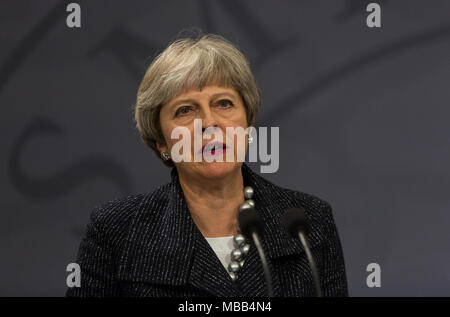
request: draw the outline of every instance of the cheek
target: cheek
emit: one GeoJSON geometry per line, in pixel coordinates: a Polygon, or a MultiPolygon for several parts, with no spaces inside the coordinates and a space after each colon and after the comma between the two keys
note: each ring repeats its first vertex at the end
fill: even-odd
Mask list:
{"type": "Polygon", "coordinates": [[[173,139],[171,138],[172,134],[172,131],[177,127],[169,122],[165,122],[165,123],[161,125],[161,127],[165,142],[168,149],[170,151],[173,146],[173,145],[177,143],[182,137],[181,135],[179,139],[173,139]]]}
{"type": "Polygon", "coordinates": [[[239,118],[239,119],[234,120],[230,120],[227,125],[228,127],[232,127],[234,129],[238,128],[242,128],[243,130],[239,129],[239,133],[235,132],[233,133],[231,129],[227,131],[224,129],[226,136],[226,143],[230,143],[231,139],[233,139],[234,154],[235,158],[237,156],[239,151],[243,150],[246,151],[247,149],[247,137],[243,134],[242,133],[246,130],[247,126],[247,122],[246,119],[239,118]]]}
{"type": "MultiPolygon", "coordinates": [[[[165,135],[167,144],[169,149],[171,150],[173,146],[179,142],[189,140],[190,148],[194,148],[194,130],[192,125],[192,127],[188,126],[180,126],[174,125],[168,129],[167,130],[164,134],[165,135]],[[178,128],[184,128],[182,129],[186,131],[186,133],[181,134],[176,138],[172,139],[171,137],[173,129],[178,128]],[[187,140],[184,139],[186,138],[187,140]]],[[[184,147],[184,145],[181,152],[182,153],[183,153],[184,147]]]]}
{"type": "MultiPolygon", "coordinates": [[[[236,128],[241,127],[244,129],[248,128],[246,114],[244,108],[238,110],[241,110],[237,112],[235,112],[237,113],[224,121],[222,125],[224,133],[225,133],[227,127],[229,127],[236,128]]],[[[231,137],[230,136],[227,132],[227,137],[231,137]]],[[[237,136],[235,134],[235,140],[236,141],[236,140],[237,136]]],[[[236,142],[235,143],[235,145],[237,144],[236,142]]]]}
{"type": "Polygon", "coordinates": [[[247,128],[247,118],[245,109],[242,105],[237,109],[236,109],[235,113],[226,120],[227,122],[227,126],[234,127],[240,127],[247,128]]]}
{"type": "Polygon", "coordinates": [[[170,140],[171,134],[172,129],[170,120],[168,118],[169,116],[164,106],[160,111],[159,118],[159,125],[164,138],[164,140],[167,146],[171,145],[170,144],[170,140]]]}
{"type": "Polygon", "coordinates": [[[167,146],[170,147],[172,146],[173,140],[171,140],[171,135],[172,129],[166,125],[162,127],[163,136],[167,146]]]}
{"type": "Polygon", "coordinates": [[[242,107],[240,113],[240,126],[245,127],[243,128],[247,128],[248,124],[247,126],[247,118],[246,111],[244,107],[242,107]]]}

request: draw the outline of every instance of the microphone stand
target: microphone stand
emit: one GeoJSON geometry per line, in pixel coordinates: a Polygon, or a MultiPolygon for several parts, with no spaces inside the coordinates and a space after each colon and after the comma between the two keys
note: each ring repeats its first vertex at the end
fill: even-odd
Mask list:
{"type": "Polygon", "coordinates": [[[309,262],[311,268],[313,279],[315,285],[316,293],[317,297],[321,297],[323,296],[322,291],[320,285],[320,281],[319,276],[315,262],[311,252],[306,238],[303,232],[304,231],[299,230],[298,233],[299,238],[303,246],[309,262]]]}
{"type": "Polygon", "coordinates": [[[272,279],[267,260],[263,250],[261,242],[258,235],[254,230],[252,233],[252,237],[259,254],[259,256],[261,260],[264,271],[266,282],[267,282],[268,290],[269,297],[273,297],[273,290],[272,279]]]}

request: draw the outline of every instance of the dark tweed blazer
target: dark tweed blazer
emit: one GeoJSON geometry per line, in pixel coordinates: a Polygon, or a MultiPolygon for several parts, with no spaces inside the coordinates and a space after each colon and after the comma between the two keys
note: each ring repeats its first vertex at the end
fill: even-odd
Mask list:
{"type": "MultiPolygon", "coordinates": [[[[86,234],[80,245],[77,261],[81,268],[81,287],[68,289],[66,296],[222,296],[227,297],[252,296],[268,296],[263,270],[255,245],[251,244],[250,250],[236,282],[232,281],[227,272],[191,218],[176,172],[173,168],[171,182],[150,193],[133,195],[107,203],[93,210],[86,234]]],[[[275,296],[314,296],[314,286],[306,256],[299,241],[289,237],[279,219],[288,207],[303,206],[310,223],[311,229],[308,239],[317,263],[324,296],[348,296],[347,283],[343,255],[337,230],[333,219],[331,207],[327,202],[308,194],[280,188],[266,181],[244,164],[242,169],[245,185],[255,188],[254,201],[264,223],[263,246],[266,252],[273,277],[275,296]]]]}

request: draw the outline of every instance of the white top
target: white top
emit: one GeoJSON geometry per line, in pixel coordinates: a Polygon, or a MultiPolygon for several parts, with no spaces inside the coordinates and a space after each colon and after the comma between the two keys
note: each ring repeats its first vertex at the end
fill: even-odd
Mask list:
{"type": "Polygon", "coordinates": [[[207,238],[206,239],[227,271],[228,273],[228,265],[230,264],[231,260],[231,253],[234,248],[233,241],[233,236],[225,236],[227,237],[207,238]]]}

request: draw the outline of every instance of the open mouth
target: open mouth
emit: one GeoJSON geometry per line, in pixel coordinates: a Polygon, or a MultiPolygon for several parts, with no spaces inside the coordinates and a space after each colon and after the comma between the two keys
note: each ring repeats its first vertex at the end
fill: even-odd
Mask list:
{"type": "Polygon", "coordinates": [[[202,153],[207,154],[213,155],[226,152],[227,146],[221,142],[212,142],[207,144],[202,147],[202,153]]]}

